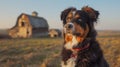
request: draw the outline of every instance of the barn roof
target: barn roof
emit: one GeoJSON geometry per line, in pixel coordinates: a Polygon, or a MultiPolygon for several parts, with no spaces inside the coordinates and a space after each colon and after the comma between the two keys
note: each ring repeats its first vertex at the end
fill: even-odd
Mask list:
{"type": "Polygon", "coordinates": [[[33,28],[45,27],[49,27],[47,21],[47,20],[42,17],[34,16],[26,14],[28,17],[31,24],[33,28]]]}

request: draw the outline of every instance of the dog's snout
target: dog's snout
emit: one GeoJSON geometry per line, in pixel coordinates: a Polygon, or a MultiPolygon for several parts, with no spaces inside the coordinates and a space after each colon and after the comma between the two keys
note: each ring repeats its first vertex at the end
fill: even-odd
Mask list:
{"type": "Polygon", "coordinates": [[[68,23],[70,24],[67,24],[66,28],[68,29],[72,29],[73,28],[73,24],[72,23],[68,23]]]}
{"type": "Polygon", "coordinates": [[[69,23],[68,28],[73,28],[73,26],[74,25],[70,24],[69,23]]]}
{"type": "Polygon", "coordinates": [[[67,23],[64,27],[64,32],[67,33],[73,33],[74,29],[74,27],[73,23],[67,23]]]}

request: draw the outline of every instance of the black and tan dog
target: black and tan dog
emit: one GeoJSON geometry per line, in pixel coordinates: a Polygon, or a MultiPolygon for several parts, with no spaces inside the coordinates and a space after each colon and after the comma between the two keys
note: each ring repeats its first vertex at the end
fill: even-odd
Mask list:
{"type": "Polygon", "coordinates": [[[61,15],[61,19],[63,22],[64,31],[63,29],[64,34],[64,43],[62,53],[62,67],[109,67],[106,61],[103,56],[103,54],[98,42],[96,41],[96,37],[97,33],[94,27],[94,23],[97,22],[98,16],[99,16],[99,12],[90,7],[86,6],[81,9],[82,10],[77,10],[77,9],[73,7],[66,9],[63,11],[62,11],[61,15]]]}

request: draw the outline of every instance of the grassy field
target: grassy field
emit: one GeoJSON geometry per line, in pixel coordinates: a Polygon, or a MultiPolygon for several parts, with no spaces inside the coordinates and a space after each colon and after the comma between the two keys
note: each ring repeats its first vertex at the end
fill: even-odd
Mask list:
{"type": "MultiPolygon", "coordinates": [[[[60,67],[60,62],[61,58],[60,54],[62,47],[63,43],[63,39],[61,38],[32,38],[30,39],[0,39],[0,67],[60,67]]],[[[104,55],[106,59],[110,66],[111,67],[120,67],[120,35],[118,34],[113,33],[105,35],[104,34],[106,33],[100,33],[97,35],[99,35],[97,39],[99,41],[100,45],[103,50],[104,55]]]]}

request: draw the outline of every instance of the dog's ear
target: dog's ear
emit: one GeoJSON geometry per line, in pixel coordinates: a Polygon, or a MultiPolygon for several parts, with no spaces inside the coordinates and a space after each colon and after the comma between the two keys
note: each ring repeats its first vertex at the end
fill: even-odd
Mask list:
{"type": "Polygon", "coordinates": [[[66,18],[69,12],[72,11],[76,10],[77,9],[73,7],[69,7],[71,8],[68,8],[61,12],[61,19],[62,21],[66,21],[66,18]]]}
{"type": "Polygon", "coordinates": [[[85,11],[88,15],[91,22],[96,22],[98,18],[99,14],[99,12],[98,11],[93,9],[93,8],[86,6],[82,8],[82,11],[85,11]]]}

